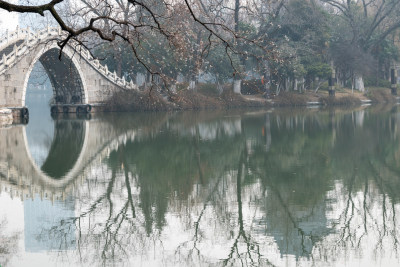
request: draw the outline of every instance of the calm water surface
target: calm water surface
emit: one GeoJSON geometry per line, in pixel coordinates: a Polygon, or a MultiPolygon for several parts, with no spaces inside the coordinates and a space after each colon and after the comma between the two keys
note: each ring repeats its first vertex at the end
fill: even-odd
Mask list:
{"type": "Polygon", "coordinates": [[[32,117],[29,124],[0,129],[0,266],[311,266],[399,266],[400,238],[400,108],[367,107],[356,110],[293,110],[160,113],[154,114],[109,114],[78,117],[32,117]]]}

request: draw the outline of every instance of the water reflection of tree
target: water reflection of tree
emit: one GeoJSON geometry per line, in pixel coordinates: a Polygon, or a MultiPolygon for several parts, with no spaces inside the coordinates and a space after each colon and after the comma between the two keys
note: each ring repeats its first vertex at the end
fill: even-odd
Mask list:
{"type": "Polygon", "coordinates": [[[272,124],[272,143],[267,154],[261,145],[255,149],[250,161],[251,167],[254,173],[260,180],[267,195],[261,203],[266,216],[264,222],[267,227],[265,234],[273,235],[282,255],[292,254],[297,257],[309,257],[315,243],[330,232],[326,227],[325,208],[325,195],[329,185],[329,178],[331,171],[327,157],[330,148],[331,132],[327,124],[322,123],[320,118],[316,121],[314,117],[302,118],[296,121],[294,117],[284,118],[285,124],[281,123],[281,118],[276,117],[272,124]]]}
{"type": "Polygon", "coordinates": [[[0,221],[0,266],[7,266],[8,263],[11,259],[17,253],[18,249],[18,244],[21,234],[22,233],[17,232],[9,233],[7,234],[5,230],[7,227],[8,223],[7,219],[4,219],[0,221]]]}
{"type": "Polygon", "coordinates": [[[398,245],[397,207],[399,182],[396,175],[398,166],[394,159],[399,150],[394,144],[398,144],[398,136],[390,129],[396,122],[383,121],[377,116],[370,115],[363,117],[362,124],[351,113],[337,116],[293,116],[269,115],[270,133],[267,150],[265,138],[258,138],[266,118],[242,120],[243,130],[242,135],[221,136],[215,140],[201,140],[198,134],[179,136],[176,132],[164,129],[162,134],[153,134],[134,141],[129,141],[111,153],[102,173],[97,175],[103,179],[87,182],[92,191],[83,202],[87,201],[87,210],[71,220],[78,228],[78,246],[84,261],[91,247],[92,260],[113,261],[131,257],[153,249],[165,250],[162,239],[163,232],[168,223],[167,216],[177,212],[179,220],[187,227],[181,231],[193,234],[177,247],[174,254],[175,260],[184,261],[188,265],[213,260],[207,257],[204,244],[223,244],[230,247],[229,252],[221,256],[223,264],[269,265],[275,263],[265,252],[266,247],[276,245],[282,255],[295,255],[297,260],[306,259],[317,263],[334,259],[351,249],[361,252],[364,244],[377,232],[375,251],[385,247],[388,241],[396,253],[398,245]],[[261,240],[264,236],[274,236],[274,245],[261,240]],[[253,206],[255,215],[244,218],[253,206]]]}
{"type": "Polygon", "coordinates": [[[100,260],[104,263],[121,260],[130,255],[139,255],[157,244],[162,247],[160,239],[160,233],[165,223],[165,218],[170,199],[184,200],[192,193],[194,184],[207,184],[221,166],[225,166],[229,169],[230,160],[236,155],[235,151],[234,140],[227,140],[221,143],[198,144],[201,140],[197,137],[178,138],[175,134],[164,134],[153,138],[151,134],[146,138],[120,145],[117,150],[111,152],[106,165],[102,165],[102,171],[97,174],[95,179],[87,181],[87,192],[79,198],[85,204],[85,210],[76,217],[62,222],[58,225],[47,230],[48,236],[65,243],[62,236],[68,236],[67,232],[77,228],[77,246],[81,261],[100,260]],[[220,155],[213,155],[212,145],[222,150],[220,155]],[[226,152],[227,148],[231,157],[222,157],[226,152]],[[67,227],[72,224],[76,227],[67,227]]]}
{"type": "Polygon", "coordinates": [[[320,259],[326,257],[332,258],[337,257],[343,253],[348,253],[352,250],[362,254],[369,246],[374,255],[383,255],[390,248],[390,253],[398,256],[398,249],[399,230],[396,215],[399,211],[398,205],[400,184],[396,171],[399,167],[398,162],[394,161],[399,152],[399,136],[394,130],[398,121],[393,120],[393,114],[389,117],[378,114],[369,114],[369,118],[365,119],[362,127],[357,127],[350,123],[343,126],[337,137],[337,143],[331,154],[333,163],[337,168],[336,175],[341,178],[336,184],[334,194],[338,204],[334,205],[336,209],[340,207],[340,212],[331,215],[335,220],[335,235],[329,239],[333,242],[326,242],[319,244],[318,249],[320,259]]]}
{"type": "Polygon", "coordinates": [[[398,242],[396,218],[396,200],[398,196],[398,181],[395,170],[399,164],[389,165],[388,160],[399,151],[398,138],[392,134],[395,121],[381,118],[379,114],[370,116],[363,120],[363,124],[356,120],[354,114],[347,114],[332,123],[320,122],[315,125],[310,121],[300,127],[286,119],[286,129],[280,131],[282,124],[277,117],[272,128],[273,143],[266,154],[263,147],[256,149],[251,161],[253,171],[258,175],[269,193],[265,202],[265,207],[269,231],[265,233],[275,235],[279,245],[279,235],[286,235],[287,242],[280,247],[281,254],[293,254],[299,256],[313,255],[312,260],[336,259],[343,249],[350,248],[361,251],[364,241],[368,242],[367,235],[379,233],[376,239],[375,250],[382,249],[386,237],[386,244],[393,248],[393,252],[397,253],[398,242]],[[316,220],[314,212],[321,210],[324,218],[326,213],[330,216],[318,222],[323,227],[314,226],[313,231],[307,231],[304,222],[316,220]],[[295,243],[298,238],[301,242],[301,246],[291,252],[289,243],[295,243]],[[338,185],[342,186],[340,191],[331,191],[338,185]],[[317,251],[325,251],[328,255],[318,255],[317,251]],[[336,203],[347,203],[343,208],[336,203]],[[304,245],[308,238],[309,247],[304,245]],[[326,224],[331,228],[323,229],[326,224]],[[303,210],[309,213],[299,214],[303,210]],[[344,195],[345,199],[340,198],[344,195]]]}
{"type": "Polygon", "coordinates": [[[242,187],[243,179],[245,175],[245,172],[248,168],[248,154],[245,148],[240,157],[237,170],[236,189],[237,206],[238,220],[238,229],[236,237],[233,238],[233,243],[230,249],[229,255],[225,258],[223,258],[223,266],[234,265],[238,264],[242,265],[259,266],[263,262],[269,264],[267,265],[272,265],[268,259],[262,257],[260,250],[260,246],[256,240],[252,238],[251,232],[251,228],[246,232],[243,219],[242,187]],[[241,252],[239,248],[239,244],[240,242],[244,243],[246,247],[245,251],[241,252]]]}

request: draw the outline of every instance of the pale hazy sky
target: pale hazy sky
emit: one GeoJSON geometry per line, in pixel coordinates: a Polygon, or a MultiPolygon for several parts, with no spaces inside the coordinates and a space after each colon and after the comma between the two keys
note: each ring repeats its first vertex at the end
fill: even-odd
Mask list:
{"type": "Polygon", "coordinates": [[[18,23],[18,14],[16,13],[12,13],[2,10],[0,10],[0,30],[1,32],[5,32],[7,29],[12,30],[14,30],[16,27],[18,23]]]}

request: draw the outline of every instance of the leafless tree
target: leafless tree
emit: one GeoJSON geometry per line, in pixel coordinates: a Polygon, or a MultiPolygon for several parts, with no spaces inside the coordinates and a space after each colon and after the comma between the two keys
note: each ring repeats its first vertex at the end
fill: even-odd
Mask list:
{"type": "MultiPolygon", "coordinates": [[[[356,68],[353,68],[356,88],[364,92],[363,74],[365,74],[365,68],[360,68],[359,65],[367,65],[367,62],[358,63],[361,58],[367,58],[380,44],[383,40],[400,28],[400,2],[396,0],[383,1],[377,0],[362,0],[350,1],[328,0],[320,0],[320,2],[333,8],[333,13],[339,14],[342,19],[344,19],[344,23],[348,29],[348,36],[342,33],[344,49],[352,51],[349,56],[354,58],[356,68]]],[[[334,58],[338,56],[333,55],[334,58]]]]}

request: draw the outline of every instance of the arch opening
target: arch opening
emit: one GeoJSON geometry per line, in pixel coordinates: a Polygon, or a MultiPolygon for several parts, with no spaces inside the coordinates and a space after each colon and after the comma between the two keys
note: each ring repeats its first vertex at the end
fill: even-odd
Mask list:
{"type": "Polygon", "coordinates": [[[28,61],[31,62],[26,74],[25,75],[21,99],[21,105],[30,108],[28,104],[29,100],[29,89],[32,78],[32,72],[40,66],[42,71],[42,75],[47,77],[48,83],[52,90],[52,95],[51,100],[47,101],[46,106],[49,104],[79,104],[88,103],[86,83],[84,77],[84,73],[80,66],[79,53],[67,45],[63,50],[61,60],[59,58],[60,50],[56,42],[50,42],[38,47],[34,54],[36,55],[28,61]]]}
{"type": "Polygon", "coordinates": [[[81,77],[72,59],[62,52],[62,60],[59,60],[59,56],[60,50],[57,48],[51,48],[42,55],[39,59],[39,61],[43,67],[49,78],[51,84],[53,88],[54,95],[53,104],[76,104],[83,103],[85,98],[84,89],[81,77]]]}
{"type": "Polygon", "coordinates": [[[45,47],[33,60],[25,81],[24,94],[23,99],[29,110],[29,122],[25,129],[26,140],[28,153],[38,172],[52,180],[61,180],[74,169],[82,152],[86,131],[85,120],[75,120],[73,115],[57,119],[50,115],[50,104],[78,104],[85,103],[85,88],[81,70],[77,58],[73,56],[73,51],[67,47],[63,50],[61,61],[59,59],[60,49],[54,44],[50,47],[45,47]]]}
{"type": "Polygon", "coordinates": [[[87,130],[85,120],[71,119],[66,118],[64,119],[57,119],[52,122],[52,127],[41,128],[42,126],[36,124],[26,128],[27,149],[33,162],[40,171],[53,180],[59,180],[64,178],[76,165],[81,155],[84,145],[87,130]]]}
{"type": "Polygon", "coordinates": [[[85,120],[55,120],[54,123],[55,130],[54,131],[54,137],[47,157],[41,167],[42,171],[54,179],[61,179],[73,168],[81,153],[83,147],[85,135],[85,120]]]}

